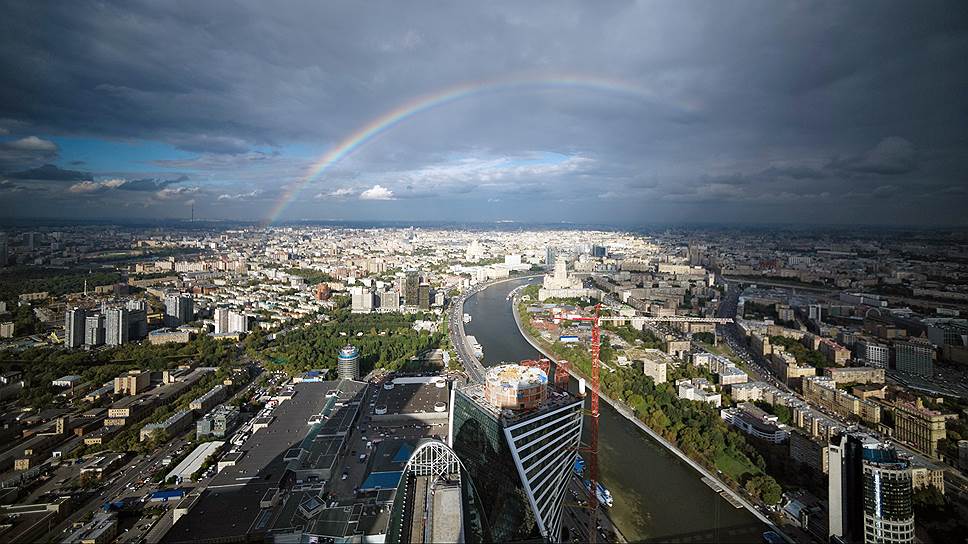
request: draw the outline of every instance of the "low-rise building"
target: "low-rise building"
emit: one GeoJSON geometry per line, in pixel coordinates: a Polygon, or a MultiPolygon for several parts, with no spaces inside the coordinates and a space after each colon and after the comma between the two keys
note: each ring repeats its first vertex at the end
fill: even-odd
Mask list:
{"type": "Polygon", "coordinates": [[[735,408],[727,408],[720,411],[721,418],[729,424],[739,429],[750,436],[776,444],[781,443],[789,438],[789,432],[779,424],[777,416],[769,414],[750,403],[742,403],[735,408]]]}
{"type": "Polygon", "coordinates": [[[674,337],[670,335],[664,340],[664,349],[667,355],[681,358],[685,356],[690,350],[692,346],[690,340],[678,340],[674,337]]]}
{"type": "Polygon", "coordinates": [[[861,399],[843,390],[837,388],[833,379],[825,376],[813,376],[805,378],[802,383],[803,395],[806,400],[813,402],[833,411],[844,418],[857,417],[871,425],[877,425],[881,419],[881,409],[879,404],[873,401],[861,399]]]}
{"type": "Polygon", "coordinates": [[[97,512],[91,521],[74,531],[62,541],[65,544],[108,544],[113,541],[117,535],[117,516],[113,513],[97,512]]]}
{"type": "Polygon", "coordinates": [[[189,427],[193,420],[193,412],[189,410],[181,410],[176,412],[163,421],[158,423],[150,423],[143,426],[139,434],[140,441],[144,441],[149,439],[156,433],[164,432],[170,436],[174,436],[189,427]]]}
{"type": "Polygon", "coordinates": [[[732,385],[746,383],[749,378],[747,373],[734,365],[723,367],[718,373],[719,381],[720,385],[732,385]]]}
{"type": "Polygon", "coordinates": [[[942,468],[932,464],[920,463],[916,460],[912,462],[912,486],[915,490],[923,488],[932,487],[936,488],[940,493],[944,494],[945,490],[944,475],[944,471],[942,468]]]}
{"type": "MultiPolygon", "coordinates": [[[[238,421],[239,417],[239,410],[234,407],[223,404],[216,407],[210,412],[196,422],[196,434],[199,438],[211,435],[220,438],[225,437],[234,428],[238,421]]],[[[253,432],[257,430],[253,425],[253,432]]]]}
{"type": "Polygon", "coordinates": [[[676,381],[679,399],[707,402],[717,407],[721,406],[721,394],[713,391],[713,386],[706,380],[702,378],[697,378],[692,380],[686,379],[681,379],[676,381]]]}
{"type": "Polygon", "coordinates": [[[945,415],[938,411],[929,409],[924,406],[919,397],[915,403],[905,402],[896,402],[893,407],[895,424],[894,431],[894,438],[934,459],[938,459],[938,442],[946,438],[945,415]]]}
{"type": "Polygon", "coordinates": [[[52,385],[55,387],[73,387],[79,384],[82,380],[81,376],[75,375],[67,375],[52,381],[52,385]]]}
{"type": "Polygon", "coordinates": [[[824,375],[830,378],[837,384],[851,383],[852,384],[883,384],[885,381],[885,369],[865,366],[859,367],[830,367],[824,369],[824,375]]]}
{"type": "Polygon", "coordinates": [[[100,479],[122,465],[126,454],[124,453],[106,453],[95,457],[83,465],[80,470],[81,475],[89,475],[94,477],[100,479]]]}
{"type": "Polygon", "coordinates": [[[190,403],[189,408],[202,414],[209,411],[213,407],[224,400],[227,394],[228,390],[225,386],[220,384],[215,386],[210,390],[190,403]]]}
{"type": "Polygon", "coordinates": [[[151,332],[148,336],[149,343],[155,345],[171,343],[188,343],[191,339],[191,334],[189,331],[181,330],[176,330],[160,329],[151,332]]]}
{"type": "Polygon", "coordinates": [[[133,370],[114,378],[114,394],[121,394],[137,395],[147,389],[150,385],[151,379],[150,380],[151,373],[138,370],[133,370]]]}

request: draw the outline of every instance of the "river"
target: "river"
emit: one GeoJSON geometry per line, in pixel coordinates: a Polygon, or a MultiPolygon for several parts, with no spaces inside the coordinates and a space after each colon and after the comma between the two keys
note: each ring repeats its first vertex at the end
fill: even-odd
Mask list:
{"type": "MultiPolygon", "coordinates": [[[[655,540],[665,542],[758,542],[764,527],[754,516],[744,509],[736,509],[702,482],[698,473],[605,403],[601,403],[599,457],[601,479],[613,494],[614,504],[609,513],[616,525],[630,541],[655,540]]],[[[540,280],[527,278],[497,284],[472,296],[466,301],[464,311],[472,316],[472,321],[465,326],[466,333],[475,336],[483,348],[485,366],[540,357],[538,353],[518,332],[507,297],[510,291],[523,284],[540,280]]]]}

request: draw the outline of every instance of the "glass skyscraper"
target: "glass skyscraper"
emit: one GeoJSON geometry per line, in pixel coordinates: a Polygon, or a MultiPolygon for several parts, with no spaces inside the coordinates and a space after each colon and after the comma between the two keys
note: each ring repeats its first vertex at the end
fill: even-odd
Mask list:
{"type": "Polygon", "coordinates": [[[899,457],[896,450],[872,437],[861,433],[844,433],[833,440],[829,452],[829,535],[847,543],[884,544],[900,544],[914,542],[914,523],[912,473],[909,461],[899,457]]]}
{"type": "Polygon", "coordinates": [[[580,440],[582,424],[582,401],[566,392],[551,390],[544,373],[539,370],[514,365],[489,368],[486,385],[475,385],[453,391],[451,433],[450,441],[453,449],[467,467],[480,495],[491,534],[495,541],[559,540],[564,497],[576,458],[580,440]],[[517,405],[496,406],[487,400],[500,397],[485,391],[488,387],[517,388],[516,396],[522,399],[533,398],[535,387],[548,390],[539,404],[524,402],[517,405]]]}
{"type": "Polygon", "coordinates": [[[340,350],[338,357],[337,371],[338,379],[359,380],[360,376],[359,363],[359,351],[355,346],[347,345],[340,350]]]}

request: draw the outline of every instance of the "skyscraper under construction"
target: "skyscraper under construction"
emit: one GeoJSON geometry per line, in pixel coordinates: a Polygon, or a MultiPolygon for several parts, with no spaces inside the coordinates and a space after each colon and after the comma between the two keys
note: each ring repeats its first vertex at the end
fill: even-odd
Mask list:
{"type": "Polygon", "coordinates": [[[567,486],[577,455],[582,429],[582,401],[566,392],[556,390],[549,385],[547,375],[539,368],[510,364],[489,368],[483,384],[453,390],[450,445],[467,467],[481,497],[491,535],[497,541],[543,539],[555,541],[560,539],[562,509],[567,486]]]}

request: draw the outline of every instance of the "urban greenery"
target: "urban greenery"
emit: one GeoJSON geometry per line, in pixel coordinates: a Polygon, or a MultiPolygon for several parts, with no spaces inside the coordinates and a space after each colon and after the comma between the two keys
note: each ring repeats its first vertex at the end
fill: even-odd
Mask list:
{"type": "Polygon", "coordinates": [[[36,408],[48,407],[59,402],[58,395],[63,390],[53,387],[51,382],[65,375],[80,375],[86,387],[93,389],[130,369],[162,370],[190,362],[203,366],[230,368],[237,361],[238,350],[230,343],[213,339],[206,335],[200,335],[185,344],[173,344],[153,345],[145,343],[134,343],[93,351],[67,351],[50,347],[32,348],[20,352],[0,351],[0,362],[4,367],[23,370],[25,386],[21,393],[21,399],[25,406],[36,408]]]}
{"type": "Polygon", "coordinates": [[[336,281],[334,277],[327,273],[318,270],[301,268],[290,268],[285,271],[291,275],[302,277],[307,283],[314,284],[336,281]]]}
{"type": "MultiPolygon", "coordinates": [[[[601,374],[601,388],[606,395],[622,402],[632,408],[637,418],[687,455],[709,469],[721,471],[723,480],[737,488],[742,487],[755,498],[769,504],[776,504],[780,501],[781,488],[772,477],[765,473],[765,460],[740,432],[731,428],[722,420],[716,407],[706,403],[679,399],[673,383],[680,378],[706,377],[708,373],[691,365],[668,369],[668,383],[655,384],[652,378],[644,375],[637,366],[615,369],[601,374]]],[[[579,345],[544,342],[531,324],[522,304],[518,306],[523,328],[559,358],[569,361],[575,369],[586,376],[590,375],[591,358],[586,347],[579,345]]],[[[610,347],[603,341],[602,359],[608,362],[610,347]]],[[[628,341],[629,331],[619,327],[614,331],[628,341]]],[[[651,341],[659,340],[646,336],[651,341]]]]}
{"type": "Polygon", "coordinates": [[[7,301],[14,301],[21,294],[47,291],[51,296],[56,296],[83,291],[85,279],[89,289],[93,290],[95,286],[109,285],[120,281],[121,275],[116,272],[67,272],[62,269],[36,268],[16,268],[0,274],[0,300],[7,301]]]}
{"type": "Polygon", "coordinates": [[[348,344],[356,346],[360,352],[361,372],[367,372],[375,367],[391,370],[412,369],[411,358],[421,352],[439,347],[444,337],[440,332],[415,331],[412,327],[415,320],[432,317],[421,313],[413,314],[390,313],[378,314],[352,314],[345,307],[334,310],[331,321],[311,325],[290,332],[261,350],[262,358],[277,364],[288,373],[293,374],[312,369],[335,369],[339,349],[348,344]]]}

